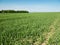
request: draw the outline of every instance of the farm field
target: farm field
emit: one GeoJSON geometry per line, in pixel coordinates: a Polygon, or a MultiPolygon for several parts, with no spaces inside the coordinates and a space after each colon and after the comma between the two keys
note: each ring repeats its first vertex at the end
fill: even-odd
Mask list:
{"type": "Polygon", "coordinates": [[[42,12],[38,13],[0,13],[0,44],[3,45],[60,45],[60,12],[42,12]]]}

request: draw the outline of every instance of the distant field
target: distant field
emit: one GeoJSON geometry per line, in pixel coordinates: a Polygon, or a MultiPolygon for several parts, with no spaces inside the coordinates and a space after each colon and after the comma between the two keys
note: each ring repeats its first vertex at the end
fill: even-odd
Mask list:
{"type": "Polygon", "coordinates": [[[40,12],[42,13],[0,13],[0,44],[3,45],[60,45],[60,13],[58,12],[48,12],[44,13],[40,12]]]}

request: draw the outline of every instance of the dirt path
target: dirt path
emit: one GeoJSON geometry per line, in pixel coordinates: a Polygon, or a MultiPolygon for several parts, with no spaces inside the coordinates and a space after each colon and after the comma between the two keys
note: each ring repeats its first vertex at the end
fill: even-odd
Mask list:
{"type": "Polygon", "coordinates": [[[46,36],[46,40],[40,45],[47,45],[50,38],[54,33],[55,27],[54,27],[58,21],[58,19],[57,19],[52,23],[54,24],[50,24],[52,25],[48,28],[51,30],[46,36]]]}

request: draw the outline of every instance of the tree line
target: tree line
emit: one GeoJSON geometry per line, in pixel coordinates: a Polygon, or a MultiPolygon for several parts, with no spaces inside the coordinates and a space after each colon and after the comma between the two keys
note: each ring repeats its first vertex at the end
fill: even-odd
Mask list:
{"type": "Polygon", "coordinates": [[[25,10],[20,11],[10,10],[1,10],[0,13],[29,13],[29,11],[25,11],[25,10]]]}

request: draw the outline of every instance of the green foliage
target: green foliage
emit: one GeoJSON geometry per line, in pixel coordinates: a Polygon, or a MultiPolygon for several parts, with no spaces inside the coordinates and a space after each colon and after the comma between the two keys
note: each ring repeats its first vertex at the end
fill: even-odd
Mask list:
{"type": "MultiPolygon", "coordinates": [[[[38,44],[41,44],[45,39],[45,34],[46,34],[50,31],[49,28],[50,26],[54,21],[57,17],[58,14],[60,14],[60,13],[5,13],[6,14],[2,13],[0,15],[0,31],[1,39],[0,44],[3,45],[33,45],[37,42],[39,41],[40,43],[38,44]]],[[[59,17],[59,16],[58,15],[58,17],[59,17]]],[[[50,41],[50,43],[51,43],[51,42],[50,41]]]]}
{"type": "Polygon", "coordinates": [[[1,10],[0,13],[29,13],[29,11],[23,11],[25,10],[21,11],[10,10],[1,10]]]}
{"type": "MultiPolygon", "coordinates": [[[[48,45],[60,45],[60,21],[59,20],[55,26],[55,32],[53,36],[49,39],[49,41],[48,45]]],[[[58,19],[60,19],[60,17],[60,15],[56,15],[58,16],[58,19]]]]}

